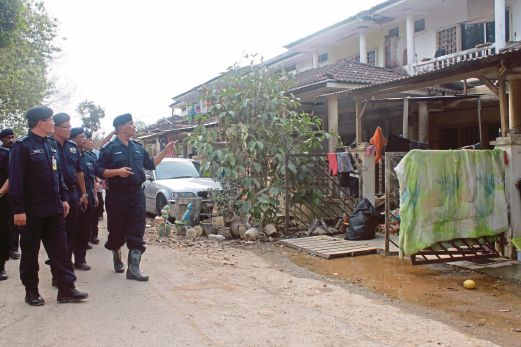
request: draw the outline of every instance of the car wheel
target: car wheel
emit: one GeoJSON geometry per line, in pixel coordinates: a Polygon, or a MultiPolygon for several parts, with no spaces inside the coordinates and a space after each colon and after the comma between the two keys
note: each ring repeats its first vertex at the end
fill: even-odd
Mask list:
{"type": "Polygon", "coordinates": [[[163,194],[159,194],[156,199],[156,214],[157,216],[161,216],[163,207],[164,207],[167,205],[167,201],[164,195],[163,194]]]}

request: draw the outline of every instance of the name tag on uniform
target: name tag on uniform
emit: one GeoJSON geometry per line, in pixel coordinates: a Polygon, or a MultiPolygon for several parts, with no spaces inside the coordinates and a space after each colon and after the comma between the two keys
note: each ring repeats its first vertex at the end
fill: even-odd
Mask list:
{"type": "Polygon", "coordinates": [[[76,154],[76,148],[72,147],[71,146],[70,151],[72,154],[76,154]]]}
{"type": "Polygon", "coordinates": [[[58,152],[55,150],[57,149],[52,148],[51,147],[51,152],[54,153],[58,152]]]}
{"type": "Polygon", "coordinates": [[[113,154],[117,155],[118,154],[122,154],[122,152],[116,152],[113,154]]]}
{"type": "Polygon", "coordinates": [[[30,151],[30,155],[37,154],[42,154],[44,153],[43,149],[35,149],[30,151]]]}

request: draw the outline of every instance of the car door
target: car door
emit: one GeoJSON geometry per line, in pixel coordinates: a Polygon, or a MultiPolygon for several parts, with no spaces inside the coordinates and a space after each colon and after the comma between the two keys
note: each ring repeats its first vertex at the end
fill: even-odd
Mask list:
{"type": "Polygon", "coordinates": [[[144,191],[146,199],[146,211],[150,213],[155,213],[155,207],[156,203],[155,200],[157,193],[159,189],[156,182],[156,176],[154,170],[145,170],[146,180],[144,184],[144,191]]]}

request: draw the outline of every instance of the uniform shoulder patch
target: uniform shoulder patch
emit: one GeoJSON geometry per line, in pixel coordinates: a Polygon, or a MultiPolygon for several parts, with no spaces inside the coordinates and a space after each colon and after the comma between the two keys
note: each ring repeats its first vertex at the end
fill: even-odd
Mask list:
{"type": "Polygon", "coordinates": [[[30,138],[27,136],[23,136],[18,138],[17,138],[15,142],[23,142],[28,139],[30,138]]]}
{"type": "Polygon", "coordinates": [[[70,140],[67,140],[67,142],[69,145],[73,145],[71,146],[77,147],[77,145],[74,141],[70,140]]]}

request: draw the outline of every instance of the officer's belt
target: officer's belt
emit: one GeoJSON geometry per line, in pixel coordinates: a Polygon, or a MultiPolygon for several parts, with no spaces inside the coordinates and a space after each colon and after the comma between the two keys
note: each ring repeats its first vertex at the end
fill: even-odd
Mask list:
{"type": "Polygon", "coordinates": [[[128,193],[132,192],[136,192],[143,189],[141,185],[138,185],[134,186],[127,186],[129,187],[123,186],[120,187],[116,186],[111,186],[106,190],[113,192],[128,193]]]}

